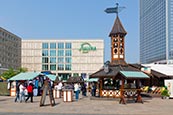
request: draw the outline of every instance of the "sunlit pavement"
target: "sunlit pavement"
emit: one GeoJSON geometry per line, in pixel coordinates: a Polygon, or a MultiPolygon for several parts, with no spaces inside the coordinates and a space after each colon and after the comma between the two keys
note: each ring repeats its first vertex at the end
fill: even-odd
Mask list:
{"type": "Polygon", "coordinates": [[[120,114],[127,115],[164,115],[162,114],[168,115],[172,115],[173,113],[173,99],[166,99],[164,100],[160,98],[149,98],[151,99],[145,98],[143,99],[144,103],[145,104],[129,102],[125,105],[121,104],[116,100],[92,100],[91,101],[89,97],[82,98],[76,102],[77,101],[69,102],[63,102],[63,98],[57,99],[55,99],[56,105],[52,107],[51,105],[50,107],[50,101],[48,96],[46,96],[45,106],[40,107],[40,98],[42,97],[34,97],[34,103],[30,103],[30,99],[26,104],[25,102],[21,103],[19,102],[15,103],[14,101],[14,97],[6,96],[0,96],[0,114],[6,114],[10,115],[15,114],[24,115],[24,113],[27,115],[32,114],[39,115],[43,114],[44,115],[50,114],[48,115],[61,114],[65,115],[68,114],[85,114],[83,115],[90,114],[107,114],[122,115],[120,114]]]}

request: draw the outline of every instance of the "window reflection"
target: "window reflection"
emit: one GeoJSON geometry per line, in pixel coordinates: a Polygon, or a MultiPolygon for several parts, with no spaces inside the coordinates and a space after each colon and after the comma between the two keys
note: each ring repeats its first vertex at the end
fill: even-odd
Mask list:
{"type": "Polygon", "coordinates": [[[50,63],[56,63],[56,57],[50,57],[50,63]]]}
{"type": "Polygon", "coordinates": [[[71,50],[66,50],[65,52],[65,56],[71,56],[72,55],[71,50]]]}
{"type": "Polygon", "coordinates": [[[65,48],[67,49],[71,49],[71,43],[65,43],[65,48]]]}
{"type": "Polygon", "coordinates": [[[58,49],[64,49],[64,43],[60,42],[62,43],[58,43],[58,49]]]}
{"type": "Polygon", "coordinates": [[[42,65],[42,70],[48,70],[48,65],[42,65]]]}
{"type": "Polygon", "coordinates": [[[50,43],[50,49],[56,49],[56,43],[50,43]]]}
{"type": "Polygon", "coordinates": [[[48,50],[42,50],[42,56],[48,56],[48,50]]]}
{"type": "Polygon", "coordinates": [[[58,50],[58,56],[64,56],[64,50],[58,50]]]}
{"type": "Polygon", "coordinates": [[[59,57],[58,59],[58,63],[64,63],[64,58],[63,57],[59,57]]]}
{"type": "Polygon", "coordinates": [[[50,50],[50,56],[56,56],[56,50],[50,50]]]}
{"type": "Polygon", "coordinates": [[[50,66],[50,70],[56,70],[56,64],[51,64],[50,66]]]}
{"type": "Polygon", "coordinates": [[[66,64],[65,66],[65,70],[71,70],[71,64],[66,64]]]}
{"type": "Polygon", "coordinates": [[[58,70],[64,70],[64,65],[62,64],[58,64],[58,70]]]}
{"type": "Polygon", "coordinates": [[[71,57],[66,57],[65,60],[66,63],[71,63],[71,57]]]}
{"type": "Polygon", "coordinates": [[[42,63],[48,63],[48,57],[42,57],[42,63]]]}
{"type": "Polygon", "coordinates": [[[48,43],[42,43],[42,48],[44,49],[48,49],[48,43]]]}

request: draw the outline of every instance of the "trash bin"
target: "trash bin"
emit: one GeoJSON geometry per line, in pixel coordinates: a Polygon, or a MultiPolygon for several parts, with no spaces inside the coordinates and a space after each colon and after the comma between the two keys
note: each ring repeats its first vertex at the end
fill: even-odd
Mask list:
{"type": "Polygon", "coordinates": [[[53,93],[54,98],[58,99],[56,98],[61,98],[61,91],[56,89],[55,90],[54,88],[53,93]]]}
{"type": "Polygon", "coordinates": [[[73,100],[73,90],[71,89],[63,89],[63,101],[66,102],[72,102],[73,100]]]}

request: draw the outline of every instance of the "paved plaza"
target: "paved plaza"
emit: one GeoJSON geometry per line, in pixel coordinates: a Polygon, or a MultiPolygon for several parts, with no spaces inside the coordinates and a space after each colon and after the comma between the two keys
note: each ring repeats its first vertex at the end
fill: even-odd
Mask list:
{"type": "Polygon", "coordinates": [[[134,103],[130,101],[125,105],[121,104],[119,104],[118,100],[91,100],[90,97],[81,98],[79,101],[67,102],[63,102],[62,98],[58,99],[55,99],[56,105],[52,107],[53,106],[49,106],[50,102],[48,95],[46,98],[45,106],[39,107],[40,102],[40,98],[42,97],[34,97],[34,103],[30,103],[29,100],[26,104],[25,102],[21,103],[15,103],[14,101],[14,97],[6,96],[0,96],[0,114],[5,114],[5,113],[9,115],[14,114],[18,114],[25,113],[26,115],[31,114],[33,113],[38,115],[45,114],[53,114],[51,115],[58,114],[105,114],[124,115],[172,115],[173,113],[173,99],[166,99],[164,100],[160,98],[143,98],[144,102],[144,104],[140,103],[134,103]]]}

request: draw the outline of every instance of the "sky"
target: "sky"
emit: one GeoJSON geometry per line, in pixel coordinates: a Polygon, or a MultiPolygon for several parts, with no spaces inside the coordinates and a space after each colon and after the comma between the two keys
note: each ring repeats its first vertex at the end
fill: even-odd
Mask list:
{"type": "Polygon", "coordinates": [[[124,27],[127,32],[125,39],[125,59],[127,63],[139,63],[139,0],[0,0],[0,27],[1,27],[11,32],[20,37],[24,40],[33,39],[31,40],[44,39],[103,39],[105,48],[104,55],[104,61],[111,60],[110,43],[110,37],[108,36],[113,26],[115,18],[116,18],[116,14],[108,14],[104,12],[105,9],[111,7],[116,7],[116,3],[119,3],[119,6],[126,7],[119,13],[119,17],[124,27]]]}

